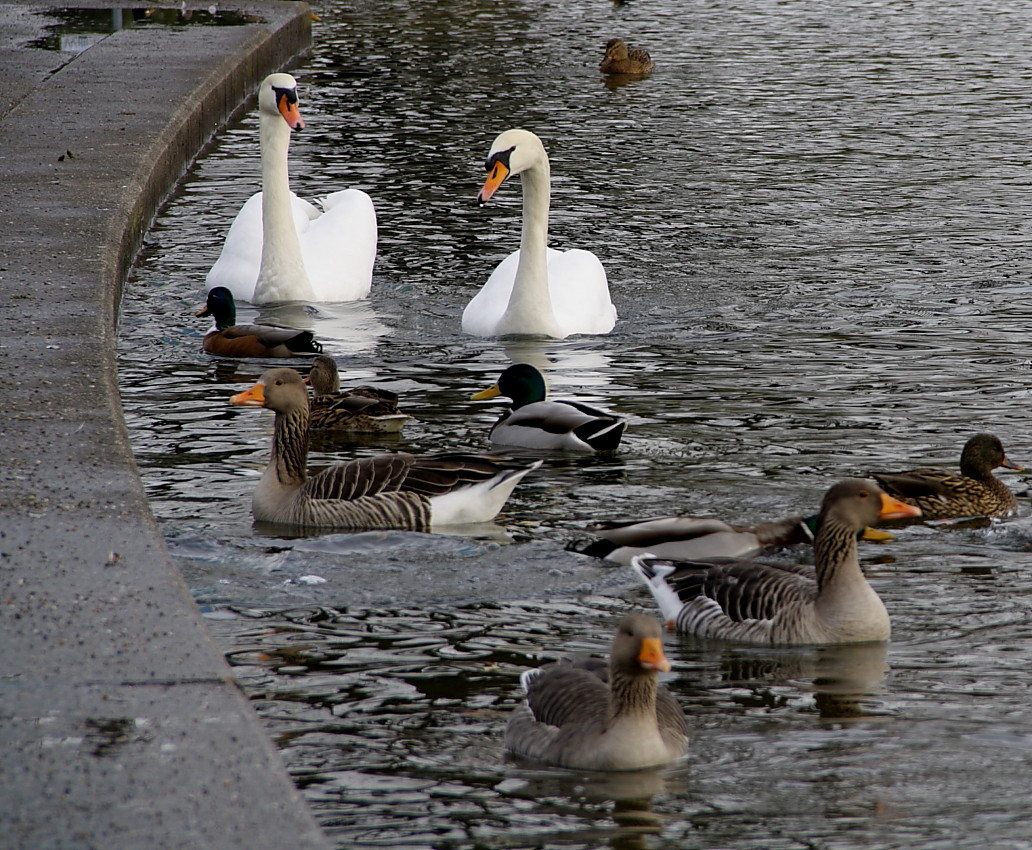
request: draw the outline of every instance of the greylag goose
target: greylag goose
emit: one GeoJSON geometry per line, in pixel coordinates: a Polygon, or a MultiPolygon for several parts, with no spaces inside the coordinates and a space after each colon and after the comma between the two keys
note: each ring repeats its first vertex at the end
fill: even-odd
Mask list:
{"type": "Polygon", "coordinates": [[[493,425],[488,438],[498,444],[538,449],[585,451],[613,451],[618,447],[626,425],[625,420],[608,412],[575,401],[565,400],[548,400],[545,381],[541,371],[529,364],[515,364],[504,370],[495,385],[472,395],[473,401],[505,396],[512,400],[512,404],[493,425]]]}
{"type": "Polygon", "coordinates": [[[880,520],[919,516],[921,511],[886,494],[872,481],[846,478],[829,489],[823,500],[814,541],[815,575],[805,569],[781,567],[742,560],[674,561],[637,555],[631,566],[650,589],[667,623],[679,631],[705,637],[760,644],[830,644],[887,640],[891,626],[884,604],[867,581],[857,560],[857,533],[880,520]]]}
{"type": "Polygon", "coordinates": [[[287,367],[267,370],[253,387],[232,397],[234,405],[268,408],[276,412],[270,462],[253,495],[252,508],[254,520],[305,529],[386,529],[427,530],[433,526],[485,522],[497,515],[519,481],[542,462],[527,463],[480,455],[454,454],[415,456],[404,453],[381,454],[334,465],[309,478],[306,472],[309,408],[306,387],[298,373],[287,367]]]}
{"type": "Polygon", "coordinates": [[[398,394],[380,388],[361,386],[341,391],[337,365],[332,357],[321,355],[314,358],[308,378],[315,396],[310,400],[310,430],[317,432],[324,431],[354,433],[398,433],[411,418],[398,409],[398,394]]]}
{"type": "Polygon", "coordinates": [[[528,697],[512,713],[505,732],[505,746],[510,752],[524,758],[582,770],[631,770],[663,765],[686,754],[690,737],[683,710],[669,691],[658,683],[658,672],[671,669],[662,649],[661,627],[653,617],[633,613],[622,619],[612,643],[608,669],[591,659],[577,662],[562,661],[522,674],[528,697]]]}
{"type": "Polygon", "coordinates": [[[1015,495],[1002,481],[991,473],[998,466],[1022,472],[1023,467],[1009,462],[999,437],[988,433],[979,433],[970,438],[962,450],[959,475],[945,470],[923,468],[899,473],[875,473],[871,475],[885,491],[902,501],[920,507],[924,519],[939,519],[982,516],[991,517],[1006,517],[1017,513],[1017,501],[1015,495]]]}
{"type": "Polygon", "coordinates": [[[227,357],[289,357],[316,354],[322,351],[322,345],[315,341],[312,331],[288,327],[262,324],[236,324],[236,305],[232,294],[226,287],[215,287],[208,292],[205,307],[195,314],[199,317],[213,317],[213,326],[205,336],[202,343],[203,350],[207,353],[227,357]]]}
{"type": "Polygon", "coordinates": [[[616,320],[616,311],[610,297],[606,273],[595,254],[581,249],[560,251],[547,247],[550,198],[550,171],[548,158],[541,140],[529,131],[514,128],[499,135],[492,144],[486,163],[488,176],[478,196],[479,204],[485,204],[509,176],[520,175],[523,192],[523,224],[519,249],[501,262],[463,312],[462,327],[464,332],[483,337],[511,334],[541,335],[561,339],[573,334],[603,334],[612,331],[616,320]]]}

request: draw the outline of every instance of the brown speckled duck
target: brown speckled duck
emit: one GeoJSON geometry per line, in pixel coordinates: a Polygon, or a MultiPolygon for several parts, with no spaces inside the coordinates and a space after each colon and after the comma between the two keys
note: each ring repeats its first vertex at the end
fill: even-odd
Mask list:
{"type": "Polygon", "coordinates": [[[314,340],[313,332],[294,328],[261,324],[236,324],[236,306],[232,293],[226,287],[216,287],[208,292],[205,307],[195,314],[199,317],[213,317],[213,326],[203,339],[203,348],[206,353],[228,357],[250,357],[281,358],[316,354],[322,351],[322,345],[314,340]]]}
{"type": "Polygon", "coordinates": [[[857,558],[857,534],[866,526],[885,520],[921,515],[919,509],[885,494],[872,480],[847,479],[829,488],[823,500],[814,541],[815,573],[793,565],[783,567],[742,560],[678,561],[640,556],[634,558],[631,566],[650,589],[667,623],[679,631],[703,637],[758,644],[826,644],[883,641],[890,636],[890,621],[883,603],[864,576],[857,558]]]}
{"type": "Polygon", "coordinates": [[[684,712],[671,693],[658,682],[658,672],[671,669],[662,649],[661,626],[654,618],[641,614],[631,614],[622,619],[612,643],[608,668],[597,659],[558,662],[524,673],[521,679],[527,691],[527,699],[513,711],[505,732],[505,747],[519,757],[580,770],[632,770],[661,765],[682,757],[688,750],[689,734],[684,712]]]}
{"type": "Polygon", "coordinates": [[[605,56],[599,66],[602,73],[609,74],[644,75],[651,73],[654,68],[654,63],[647,51],[642,49],[628,46],[622,39],[614,38],[607,42],[605,50],[605,56]]]}
{"type": "Polygon", "coordinates": [[[496,516],[520,480],[542,461],[530,463],[483,455],[453,454],[418,456],[399,452],[371,456],[329,466],[310,478],[307,473],[309,407],[306,386],[298,373],[288,367],[267,370],[253,387],[230,398],[233,405],[268,408],[276,412],[270,461],[253,494],[252,511],[255,521],[313,530],[403,529],[424,531],[436,526],[488,522],[496,516]]]}
{"type": "Polygon", "coordinates": [[[397,394],[385,389],[363,386],[341,391],[338,368],[333,358],[323,355],[315,356],[308,378],[315,396],[310,400],[310,430],[317,432],[371,433],[398,433],[412,417],[399,411],[397,394]]]}
{"type": "Polygon", "coordinates": [[[979,433],[970,438],[963,448],[960,463],[960,474],[943,470],[922,468],[900,473],[876,473],[871,475],[884,490],[902,501],[920,507],[923,519],[940,519],[983,516],[988,517],[1007,517],[1017,512],[1017,503],[1014,493],[991,472],[999,467],[1022,471],[1022,467],[1009,462],[999,437],[988,433],[979,433]]]}

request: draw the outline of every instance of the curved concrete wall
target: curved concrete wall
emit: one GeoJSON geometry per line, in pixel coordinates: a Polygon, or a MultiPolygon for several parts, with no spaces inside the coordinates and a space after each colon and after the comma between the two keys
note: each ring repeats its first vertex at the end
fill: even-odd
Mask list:
{"type": "Polygon", "coordinates": [[[5,84],[0,105],[0,227],[0,349],[4,366],[0,426],[0,628],[4,659],[0,670],[0,844],[29,848],[324,848],[328,846],[214,643],[168,554],[137,475],[120,406],[114,348],[117,310],[125,274],[158,207],[215,130],[254,93],[264,74],[289,65],[310,43],[310,14],[304,3],[257,3],[246,6],[263,22],[239,27],[146,27],[117,31],[76,57],[25,48],[27,34],[40,33],[45,5],[2,2],[0,6],[0,56],[5,84]]]}

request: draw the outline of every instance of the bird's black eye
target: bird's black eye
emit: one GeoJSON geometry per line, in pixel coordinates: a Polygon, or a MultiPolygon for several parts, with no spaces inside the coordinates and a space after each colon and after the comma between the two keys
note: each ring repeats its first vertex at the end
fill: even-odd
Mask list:
{"type": "Polygon", "coordinates": [[[858,497],[863,499],[867,498],[871,495],[869,491],[861,489],[857,492],[858,497]]]}
{"type": "Polygon", "coordinates": [[[510,171],[509,161],[511,154],[515,149],[515,145],[506,150],[498,152],[488,158],[485,164],[485,170],[489,172],[493,169],[496,164],[500,162],[505,167],[506,171],[510,171]]]}

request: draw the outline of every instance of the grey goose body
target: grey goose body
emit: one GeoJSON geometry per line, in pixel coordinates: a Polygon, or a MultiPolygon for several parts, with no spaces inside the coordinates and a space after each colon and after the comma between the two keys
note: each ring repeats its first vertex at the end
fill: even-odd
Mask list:
{"type": "Polygon", "coordinates": [[[920,515],[920,510],[888,496],[872,481],[848,478],[829,489],[823,501],[814,542],[815,568],[786,567],[735,559],[683,561],[636,556],[631,565],[653,594],[667,623],[681,632],[703,637],[758,644],[828,644],[887,640],[891,624],[883,603],[864,576],[857,558],[857,535],[863,528],[880,520],[920,515]]]}
{"type": "Polygon", "coordinates": [[[633,613],[622,620],[613,639],[608,664],[592,659],[556,662],[523,674],[528,698],[513,711],[505,732],[505,748],[521,757],[569,768],[589,770],[633,770],[665,764],[686,754],[690,737],[684,712],[671,693],[658,682],[658,672],[670,669],[662,649],[660,624],[652,617],[633,613]]]}
{"type": "Polygon", "coordinates": [[[486,522],[496,517],[518,482],[541,462],[528,463],[490,456],[460,453],[420,456],[399,452],[366,457],[330,466],[311,478],[307,473],[309,403],[305,386],[299,374],[288,368],[267,370],[254,386],[230,399],[234,405],[269,408],[276,412],[271,459],[252,497],[254,520],[304,529],[387,529],[426,530],[434,526],[486,522]]]}

